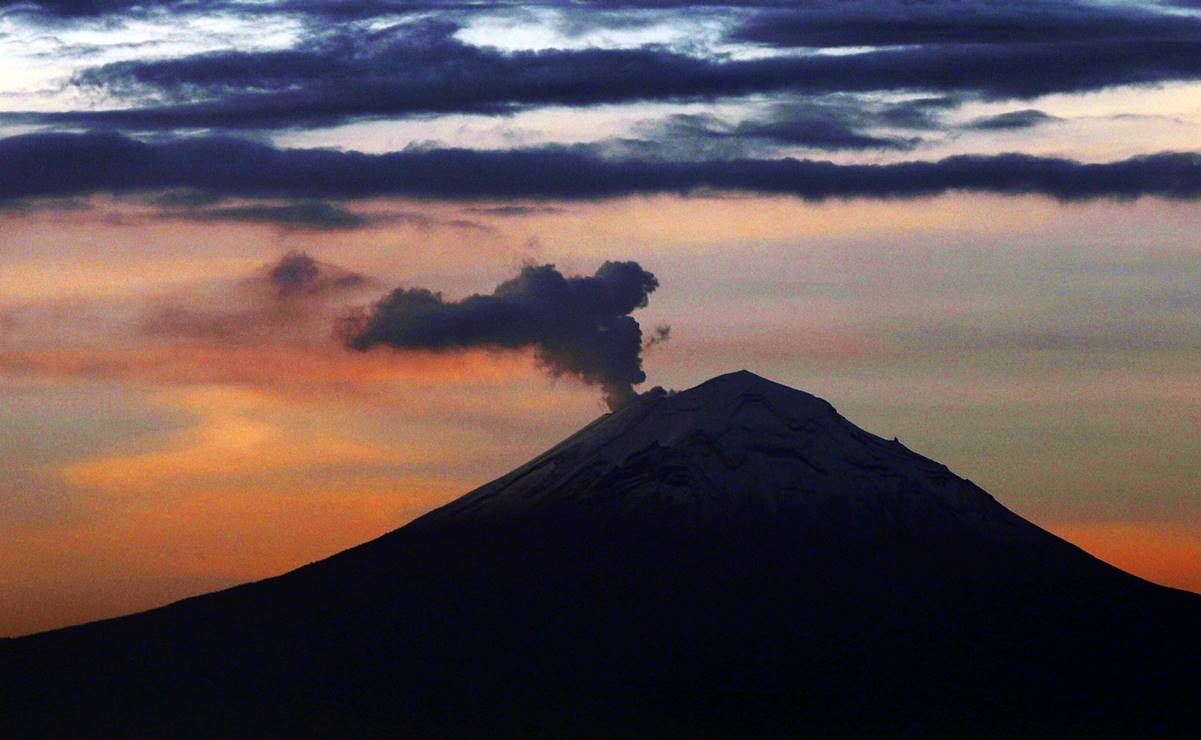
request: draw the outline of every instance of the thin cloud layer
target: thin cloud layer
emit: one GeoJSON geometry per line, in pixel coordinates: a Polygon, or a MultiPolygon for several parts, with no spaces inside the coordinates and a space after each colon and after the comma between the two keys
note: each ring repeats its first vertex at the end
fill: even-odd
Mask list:
{"type": "Polygon", "coordinates": [[[997,131],[1025,129],[1048,123],[1060,121],[1063,120],[1036,109],[1025,109],[974,119],[966,124],[965,128],[974,130],[997,131]]]}
{"type": "Polygon", "coordinates": [[[778,47],[801,48],[859,47],[928,44],[994,44],[1012,46],[1031,44],[1123,40],[1188,39],[1197,33],[1197,20],[1158,12],[1154,7],[1072,1],[1016,0],[819,0],[769,9],[751,16],[730,35],[735,39],[778,47]]]}
{"type": "Polygon", "coordinates": [[[101,192],[123,193],[187,188],[230,197],[363,198],[386,195],[455,200],[518,199],[595,199],[657,193],[749,192],[794,196],[815,201],[830,198],[887,198],[933,196],[952,191],[1045,195],[1065,201],[1152,196],[1176,199],[1201,198],[1201,153],[1161,153],[1107,163],[1083,163],[1066,159],[1011,154],[949,157],[941,160],[872,165],[846,165],[823,161],[788,159],[736,159],[681,161],[606,158],[587,148],[552,147],[514,150],[412,149],[377,155],[326,150],[280,149],[263,144],[226,138],[199,138],[143,142],[113,134],[34,134],[0,140],[0,203],[101,192]]]}
{"type": "Polygon", "coordinates": [[[233,205],[159,211],[154,217],[167,220],[210,222],[264,223],[286,229],[319,230],[339,230],[363,228],[374,224],[377,219],[371,215],[357,213],[342,206],[321,201],[303,201],[294,203],[233,205]]]}
{"type": "Polygon", "coordinates": [[[894,150],[908,152],[923,141],[918,137],[873,134],[870,130],[882,126],[897,128],[928,128],[937,125],[935,115],[920,103],[873,106],[860,100],[836,97],[776,104],[761,113],[738,121],[730,121],[712,114],[690,113],[673,114],[663,119],[638,125],[634,130],[641,138],[619,140],[608,146],[617,154],[675,159],[694,159],[774,155],[781,149],[800,148],[828,151],[894,150]]]}
{"type": "Polygon", "coordinates": [[[10,11],[68,19],[91,18],[118,13],[126,12],[138,7],[151,6],[166,8],[181,5],[194,4],[194,0],[157,0],[151,3],[146,3],[139,0],[0,0],[0,10],[10,11]]]}
{"type": "Polygon", "coordinates": [[[473,4],[450,0],[443,2],[436,0],[278,0],[274,2],[263,2],[256,0],[0,0],[0,11],[8,11],[38,18],[75,21],[84,21],[116,16],[139,18],[157,14],[184,16],[215,12],[253,17],[298,15],[329,20],[357,20],[401,13],[410,13],[469,8],[483,9],[504,6],[503,1],[473,4]]]}
{"type": "Polygon", "coordinates": [[[469,219],[444,219],[420,212],[391,209],[366,211],[351,209],[344,204],[304,198],[281,202],[260,202],[231,205],[218,205],[226,196],[194,193],[169,193],[148,199],[148,205],[159,208],[150,217],[157,220],[247,224],[260,224],[274,227],[284,232],[299,231],[346,231],[390,225],[401,225],[423,230],[448,229],[486,233],[491,231],[490,227],[469,219]]]}
{"type": "MultiPolygon", "coordinates": [[[[512,350],[530,348],[553,376],[569,375],[602,388],[607,405],[615,411],[637,396],[632,387],[646,380],[641,364],[642,330],[630,313],[647,305],[649,294],[659,286],[656,277],[634,262],[605,262],[593,276],[565,276],[551,265],[529,266],[487,295],[475,294],[458,301],[447,301],[442,295],[423,288],[399,288],[382,299],[369,310],[346,318],[343,328],[348,347],[362,351],[381,345],[410,350],[446,350],[476,348],[512,350]]],[[[657,330],[655,337],[666,340],[668,329],[657,330]]]]}

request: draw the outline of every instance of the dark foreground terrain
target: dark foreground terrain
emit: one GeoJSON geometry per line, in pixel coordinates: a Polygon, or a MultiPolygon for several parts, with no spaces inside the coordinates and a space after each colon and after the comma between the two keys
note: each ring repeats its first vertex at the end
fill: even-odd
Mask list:
{"type": "Polygon", "coordinates": [[[601,419],[530,464],[386,536],[285,575],[131,616],[0,642],[0,737],[546,736],[1198,737],[1201,673],[1201,596],[1162,588],[1117,570],[1014,515],[981,489],[898,444],[861,431],[821,400],[744,372],[723,376],[677,395],[650,395],[601,419]]]}

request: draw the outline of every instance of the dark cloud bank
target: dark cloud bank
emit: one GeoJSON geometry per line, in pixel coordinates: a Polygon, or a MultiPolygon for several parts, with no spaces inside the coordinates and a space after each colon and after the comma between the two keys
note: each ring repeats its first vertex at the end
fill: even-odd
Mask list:
{"type": "Polygon", "coordinates": [[[524,52],[508,54],[457,44],[442,58],[423,60],[409,49],[373,50],[347,64],[332,52],[234,52],[163,61],[125,62],[93,70],[77,79],[80,84],[141,97],[157,93],[183,101],[115,110],[9,114],[4,117],[13,122],[96,127],[109,126],[132,130],[213,129],[257,129],[328,126],[355,119],[437,113],[504,113],[544,105],[578,106],[645,101],[703,101],[761,93],[821,94],[891,91],[970,92],[994,99],[1029,98],[1052,93],[1089,91],[1122,84],[1139,84],[1201,78],[1201,37],[1195,39],[1145,42],[1110,41],[1016,49],[1004,46],[885,49],[849,55],[786,56],[742,61],[710,60],[653,49],[524,52]]]}
{"type": "MultiPolygon", "coordinates": [[[[495,11],[505,4],[386,3],[374,6],[378,12],[405,11],[408,21],[382,27],[346,21],[371,11],[371,3],[310,2],[223,5],[231,13],[318,13],[330,22],[310,23],[303,43],[293,48],[267,51],[225,50],[172,58],[127,60],[82,70],[73,80],[74,85],[134,101],[133,108],[6,114],[9,121],[136,130],[208,129],[264,129],[331,125],[354,119],[448,113],[496,114],[545,105],[579,106],[644,101],[692,101],[760,94],[818,95],[894,91],[971,94],[989,98],[1030,98],[1050,93],[1089,91],[1114,86],[1201,78],[1201,18],[1132,7],[1070,2],[962,0],[813,2],[792,6],[753,2],[735,13],[732,3],[541,3],[567,13],[584,25],[622,13],[658,8],[656,17],[724,6],[729,19],[737,19],[729,40],[786,50],[815,47],[865,47],[863,52],[839,55],[782,53],[748,60],[658,47],[559,49],[509,52],[466,43],[455,36],[469,15],[495,11]],[[430,8],[441,11],[436,18],[411,14],[430,8]]],[[[60,14],[82,14],[105,7],[127,12],[133,3],[46,3],[60,14]]],[[[186,12],[194,4],[160,4],[161,12],[186,12]]]]}
{"type": "Polygon", "coordinates": [[[636,194],[735,191],[790,195],[808,199],[869,197],[874,198],[930,196],[955,191],[1045,195],[1063,200],[1152,196],[1181,199],[1201,198],[1201,153],[1163,153],[1098,164],[1016,154],[951,157],[937,161],[873,165],[843,165],[822,161],[787,159],[730,159],[703,161],[660,161],[604,158],[588,148],[548,148],[496,151],[453,149],[412,149],[379,155],[323,150],[276,149],[262,144],[225,138],[178,139],[147,143],[112,134],[35,134],[0,139],[0,203],[101,192],[140,192],[186,188],[225,196],[352,199],[386,195],[446,199],[596,199],[636,194]]]}
{"type": "Polygon", "coordinates": [[[1157,12],[1157,8],[1063,0],[813,0],[806,2],[782,3],[776,8],[763,3],[764,11],[750,16],[732,34],[733,39],[776,47],[817,48],[938,44],[992,44],[1009,46],[1121,40],[1185,39],[1196,32],[1196,19],[1157,12]]]}
{"type": "MultiPolygon", "coordinates": [[[[529,266],[487,295],[474,294],[460,301],[448,301],[440,294],[421,288],[399,288],[383,298],[369,310],[346,318],[342,328],[348,346],[361,351],[380,345],[403,349],[453,350],[466,348],[531,349],[552,375],[569,375],[601,387],[610,409],[618,409],[636,396],[633,386],[647,379],[641,367],[642,330],[630,313],[647,305],[648,295],[659,286],[656,277],[634,262],[605,262],[593,276],[565,276],[551,265],[529,266]]],[[[659,328],[652,339],[663,342],[668,336],[667,328],[659,328]]]]}
{"type": "Polygon", "coordinates": [[[263,2],[259,0],[0,0],[0,10],[14,10],[31,15],[59,19],[90,19],[116,15],[136,17],[157,13],[168,13],[180,15],[219,11],[228,14],[239,14],[253,17],[267,15],[303,15],[328,20],[355,20],[402,13],[415,13],[432,11],[481,10],[502,8],[507,4],[502,0],[494,2],[475,2],[456,0],[280,0],[273,2],[263,2]]]}

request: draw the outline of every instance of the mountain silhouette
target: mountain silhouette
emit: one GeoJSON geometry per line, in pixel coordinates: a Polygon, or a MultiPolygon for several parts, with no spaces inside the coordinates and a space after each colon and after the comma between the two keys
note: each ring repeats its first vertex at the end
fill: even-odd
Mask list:
{"type": "Polygon", "coordinates": [[[1201,673],[1201,596],[1157,586],[1112,567],[1012,513],[977,486],[897,442],[862,431],[821,399],[743,371],[721,376],[679,394],[652,392],[595,422],[515,471],[371,542],[280,576],[138,614],[0,642],[0,736],[137,737],[388,736],[439,737],[827,737],[1194,737],[1196,685],[1201,673]]]}

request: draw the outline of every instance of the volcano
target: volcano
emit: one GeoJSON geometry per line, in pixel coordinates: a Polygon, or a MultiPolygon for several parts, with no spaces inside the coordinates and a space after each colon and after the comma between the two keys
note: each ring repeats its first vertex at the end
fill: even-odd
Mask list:
{"type": "Polygon", "coordinates": [[[0,735],[18,736],[182,736],[643,737],[685,736],[1108,737],[1194,736],[1196,685],[1201,673],[1201,596],[1157,586],[1111,567],[1009,511],[977,486],[898,443],[861,430],[820,399],[743,371],[721,376],[684,392],[649,394],[601,418],[529,463],[385,536],[284,575],[145,612],[0,643],[0,735]]]}

